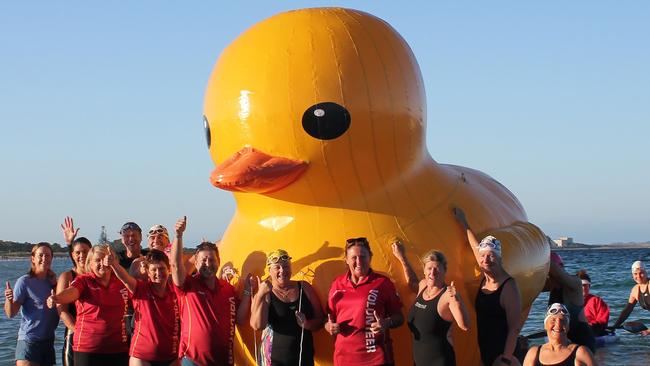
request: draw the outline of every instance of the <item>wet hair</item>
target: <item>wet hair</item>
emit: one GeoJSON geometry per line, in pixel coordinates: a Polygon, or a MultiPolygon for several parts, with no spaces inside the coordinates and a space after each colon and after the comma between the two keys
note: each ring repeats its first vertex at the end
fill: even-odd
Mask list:
{"type": "Polygon", "coordinates": [[[147,265],[157,263],[161,263],[165,264],[168,268],[170,268],[170,264],[169,259],[165,253],[159,250],[155,249],[150,249],[148,253],[145,258],[147,265]]]}
{"type": "Polygon", "coordinates": [[[218,248],[216,244],[208,241],[205,241],[201,243],[196,247],[195,254],[197,254],[202,251],[207,250],[211,250],[215,252],[218,259],[220,259],[219,252],[218,248]]]}
{"type": "Polygon", "coordinates": [[[89,252],[86,259],[85,270],[90,273],[92,272],[91,264],[95,256],[99,254],[108,255],[110,248],[109,250],[109,245],[105,244],[100,244],[92,247],[89,252]]]}
{"type": "Polygon", "coordinates": [[[430,250],[421,257],[421,261],[423,265],[430,261],[437,262],[441,265],[446,272],[447,268],[447,262],[446,258],[442,252],[435,250],[430,250]]]}
{"type": "Polygon", "coordinates": [[[70,258],[75,266],[76,266],[76,264],[73,257],[73,249],[75,245],[80,244],[86,245],[90,250],[92,247],[92,243],[85,237],[79,237],[74,240],[68,247],[68,253],[70,258]]]}
{"type": "MultiPolygon", "coordinates": [[[[47,247],[50,251],[50,253],[53,257],[53,250],[51,246],[48,242],[40,242],[32,246],[31,253],[31,258],[33,259],[35,255],[37,250],[42,247],[47,247]]],[[[34,262],[30,260],[31,264],[31,267],[29,272],[28,273],[29,277],[33,277],[36,275],[34,262]]]]}
{"type": "Polygon", "coordinates": [[[365,248],[368,252],[371,258],[373,254],[370,248],[370,246],[367,238],[363,237],[358,237],[360,238],[350,238],[346,240],[345,251],[345,256],[347,256],[348,251],[351,247],[355,246],[359,246],[365,248]]]}
{"type": "Polygon", "coordinates": [[[591,284],[591,279],[586,270],[584,269],[580,269],[576,274],[576,276],[582,280],[586,280],[590,282],[591,284]]]}

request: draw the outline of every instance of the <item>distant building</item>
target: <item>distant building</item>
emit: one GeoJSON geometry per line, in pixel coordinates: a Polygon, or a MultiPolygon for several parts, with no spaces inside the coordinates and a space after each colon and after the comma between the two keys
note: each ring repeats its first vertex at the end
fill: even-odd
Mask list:
{"type": "Polygon", "coordinates": [[[557,246],[558,247],[568,247],[573,245],[574,243],[573,238],[569,237],[561,237],[557,239],[554,239],[553,241],[557,246]]]}

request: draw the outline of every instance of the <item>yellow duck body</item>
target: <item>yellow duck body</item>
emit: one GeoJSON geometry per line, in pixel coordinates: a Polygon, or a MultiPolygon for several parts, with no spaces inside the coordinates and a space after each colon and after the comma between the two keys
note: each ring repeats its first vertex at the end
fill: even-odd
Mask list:
{"type": "MultiPolygon", "coordinates": [[[[332,279],[348,270],[343,261],[345,238],[367,236],[374,252],[371,267],[393,279],[403,300],[405,315],[415,296],[408,291],[400,265],[391,252],[391,244],[396,237],[405,243],[408,257],[422,278],[418,257],[431,249],[441,250],[448,258],[447,282],[453,281],[472,313],[479,282],[476,262],[464,234],[452,215],[452,207],[462,207],[478,236],[493,234],[502,241],[504,266],[516,280],[521,291],[524,320],[531,304],[541,290],[548,271],[549,247],[542,230],[527,222],[525,211],[514,195],[491,177],[472,169],[436,163],[430,156],[425,145],[426,110],[424,89],[417,61],[401,36],[384,21],[361,11],[337,8],[315,8],[282,13],[252,26],[223,51],[209,80],[205,100],[205,119],[210,153],[217,167],[211,178],[214,185],[234,192],[238,208],[219,246],[223,264],[231,265],[241,274],[264,275],[266,253],[278,248],[286,249],[293,258],[294,278],[312,282],[324,306],[332,279]]],[[[479,365],[475,318],[471,331],[463,332],[454,326],[453,337],[458,365],[479,365]]],[[[254,364],[254,334],[244,327],[239,330],[236,347],[238,364],[254,364]]],[[[398,364],[411,362],[410,335],[407,326],[391,331],[398,364]]],[[[314,334],[317,365],[331,365],[333,340],[322,330],[314,334]]]]}

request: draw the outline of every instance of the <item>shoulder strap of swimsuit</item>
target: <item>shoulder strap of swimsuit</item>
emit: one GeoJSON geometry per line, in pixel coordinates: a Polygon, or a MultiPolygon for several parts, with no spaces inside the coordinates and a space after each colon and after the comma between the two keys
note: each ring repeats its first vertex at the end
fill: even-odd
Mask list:
{"type": "Polygon", "coordinates": [[[539,345],[536,351],[535,361],[535,365],[539,365],[541,364],[540,359],[539,359],[542,346],[543,345],[539,345]]]}

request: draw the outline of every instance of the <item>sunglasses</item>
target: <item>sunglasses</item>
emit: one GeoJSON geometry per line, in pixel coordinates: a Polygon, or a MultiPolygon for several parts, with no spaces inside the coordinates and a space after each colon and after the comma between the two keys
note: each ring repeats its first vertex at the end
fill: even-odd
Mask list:
{"type": "Polygon", "coordinates": [[[285,254],[278,256],[273,256],[268,258],[267,260],[267,264],[271,265],[272,264],[276,264],[279,262],[284,262],[289,260],[292,258],[288,255],[285,254]]]}
{"type": "Polygon", "coordinates": [[[149,236],[156,234],[162,234],[166,232],[166,230],[162,228],[159,228],[155,229],[149,230],[148,235],[151,235],[149,236]]]}
{"type": "Polygon", "coordinates": [[[365,237],[360,237],[356,238],[351,238],[346,240],[346,248],[348,248],[358,243],[360,243],[364,246],[369,246],[369,243],[367,238],[365,237]]]}
{"type": "Polygon", "coordinates": [[[559,307],[552,307],[547,310],[547,314],[550,315],[557,315],[561,314],[566,315],[570,314],[569,313],[565,306],[561,306],[559,307]]]}

